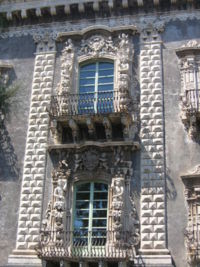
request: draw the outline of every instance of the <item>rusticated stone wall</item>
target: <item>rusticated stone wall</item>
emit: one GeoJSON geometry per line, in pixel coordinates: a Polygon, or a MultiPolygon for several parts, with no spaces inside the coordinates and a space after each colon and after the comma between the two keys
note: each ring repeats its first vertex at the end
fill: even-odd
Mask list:
{"type": "Polygon", "coordinates": [[[52,41],[47,40],[44,43],[40,38],[36,38],[36,42],[38,42],[38,48],[39,52],[36,54],[33,81],[29,121],[29,125],[27,137],[23,176],[21,195],[18,228],[16,250],[33,249],[38,242],[41,219],[43,195],[43,189],[45,176],[46,158],[46,150],[48,135],[48,126],[49,120],[47,111],[47,107],[50,102],[54,74],[55,52],[55,45],[53,45],[52,41]]]}
{"type": "MultiPolygon", "coordinates": [[[[144,31],[141,35],[140,69],[141,107],[141,143],[142,147],[141,156],[141,250],[143,253],[151,251],[162,251],[163,254],[167,253],[166,245],[165,218],[165,181],[164,158],[164,142],[163,135],[164,131],[163,124],[163,96],[162,73],[162,65],[161,42],[159,38],[159,33],[154,31],[154,29],[144,31]]],[[[166,260],[170,262],[170,258],[166,258],[166,260]]]]}

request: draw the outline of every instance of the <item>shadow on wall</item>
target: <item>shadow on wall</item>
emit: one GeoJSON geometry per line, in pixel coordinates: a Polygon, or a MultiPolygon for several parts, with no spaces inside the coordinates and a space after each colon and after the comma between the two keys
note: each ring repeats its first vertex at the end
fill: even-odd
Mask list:
{"type": "Polygon", "coordinates": [[[169,174],[170,171],[167,168],[166,173],[166,195],[169,200],[175,200],[177,196],[177,192],[173,181],[169,174]]]}
{"type": "Polygon", "coordinates": [[[11,139],[7,130],[6,127],[4,119],[0,118],[0,181],[6,181],[11,180],[9,181],[17,180],[19,176],[19,169],[17,165],[18,161],[17,157],[15,153],[14,148],[12,144],[11,139]]]}
{"type": "Polygon", "coordinates": [[[14,71],[12,70],[8,75],[6,71],[0,73],[0,181],[10,181],[17,180],[19,176],[18,160],[13,147],[11,139],[9,135],[9,133],[6,127],[6,121],[9,121],[10,117],[11,105],[11,103],[18,89],[18,85],[12,83],[11,81],[13,81],[16,77],[14,71]]]}

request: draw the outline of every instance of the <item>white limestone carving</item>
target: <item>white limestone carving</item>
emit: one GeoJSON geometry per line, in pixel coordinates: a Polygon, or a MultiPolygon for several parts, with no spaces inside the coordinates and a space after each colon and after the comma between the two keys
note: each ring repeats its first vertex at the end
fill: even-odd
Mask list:
{"type": "Polygon", "coordinates": [[[196,40],[191,40],[185,44],[180,48],[176,50],[177,56],[179,57],[181,77],[181,104],[182,110],[181,117],[186,129],[187,129],[190,137],[195,140],[199,140],[199,122],[198,115],[200,111],[199,108],[199,88],[200,82],[199,78],[200,74],[200,43],[196,40]]]}
{"type": "Polygon", "coordinates": [[[82,39],[81,44],[81,49],[79,53],[77,54],[82,55],[89,55],[93,57],[97,57],[102,56],[106,54],[115,54],[117,48],[114,44],[111,36],[110,36],[107,38],[101,35],[95,35],[90,38],[86,40],[82,39]]]}
{"type": "Polygon", "coordinates": [[[199,240],[200,232],[199,223],[200,225],[200,165],[196,166],[194,170],[185,175],[181,176],[183,182],[185,187],[184,194],[185,192],[185,197],[187,202],[188,210],[188,221],[187,226],[184,233],[185,237],[185,243],[187,250],[187,258],[189,266],[194,266],[199,262],[200,258],[199,240]]]}
{"type": "Polygon", "coordinates": [[[119,240],[121,239],[121,235],[120,235],[123,229],[123,223],[124,197],[124,181],[123,177],[120,177],[120,174],[112,179],[112,186],[111,184],[112,192],[112,211],[113,221],[114,227],[113,225],[113,230],[116,231],[116,239],[119,240]]]}
{"type": "MultiPolygon", "coordinates": [[[[65,43],[65,47],[62,52],[61,61],[61,82],[58,86],[57,90],[58,94],[69,93],[70,93],[72,85],[72,77],[73,71],[74,57],[75,53],[74,50],[74,46],[71,39],[67,39],[69,40],[65,43]]],[[[66,103],[63,103],[62,109],[63,109],[67,112],[68,110],[68,106],[67,108],[66,103]]]]}

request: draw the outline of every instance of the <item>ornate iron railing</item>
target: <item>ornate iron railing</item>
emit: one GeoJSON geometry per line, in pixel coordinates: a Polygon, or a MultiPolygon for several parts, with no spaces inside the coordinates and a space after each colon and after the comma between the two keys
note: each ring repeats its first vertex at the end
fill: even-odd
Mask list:
{"type": "Polygon", "coordinates": [[[186,93],[186,102],[187,110],[192,113],[200,112],[200,90],[190,89],[192,90],[187,90],[186,93]]]}
{"type": "Polygon", "coordinates": [[[83,258],[96,259],[100,258],[113,259],[126,259],[134,256],[135,250],[131,243],[131,233],[127,232],[118,232],[102,230],[97,230],[89,232],[80,230],[78,231],[42,231],[40,243],[36,249],[37,253],[40,258],[58,258],[62,257],[67,259],[78,258],[78,259],[83,258]]]}
{"type": "Polygon", "coordinates": [[[129,100],[127,93],[121,93],[117,91],[106,91],[104,92],[91,93],[79,94],[71,94],[67,93],[59,95],[53,96],[52,97],[49,111],[50,115],[54,117],[71,116],[75,115],[94,114],[101,114],[121,112],[127,109],[127,104],[129,100]]]}

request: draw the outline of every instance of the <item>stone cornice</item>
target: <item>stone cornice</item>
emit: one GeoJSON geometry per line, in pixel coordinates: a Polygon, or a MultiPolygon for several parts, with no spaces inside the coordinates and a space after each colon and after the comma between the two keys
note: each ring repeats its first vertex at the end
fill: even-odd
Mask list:
{"type": "Polygon", "coordinates": [[[86,20],[78,21],[73,21],[57,22],[33,25],[20,26],[16,27],[10,27],[7,29],[0,29],[0,38],[5,38],[26,36],[31,35],[29,36],[48,34],[53,36],[57,36],[57,40],[62,37],[67,36],[77,35],[81,35],[89,31],[97,29],[103,29],[112,32],[126,30],[132,30],[134,34],[135,32],[142,33],[144,30],[144,24],[147,29],[149,24],[153,25],[154,28],[160,32],[159,29],[160,25],[164,25],[161,27],[164,27],[167,23],[175,21],[183,21],[195,19],[199,20],[200,16],[200,12],[198,11],[188,12],[184,11],[179,11],[179,13],[173,13],[161,14],[158,16],[147,15],[143,16],[143,20],[137,16],[132,16],[128,15],[121,17],[98,18],[97,17],[95,21],[90,19],[86,20]]]}
{"type": "MultiPolygon", "coordinates": [[[[17,13],[18,18],[25,19],[29,17],[29,10],[32,14],[34,13],[36,17],[41,17],[44,15],[43,10],[48,10],[48,13],[52,16],[58,15],[58,9],[62,8],[64,13],[67,15],[71,15],[72,6],[77,6],[78,12],[83,13],[87,12],[88,5],[92,5],[93,11],[98,12],[102,7],[102,0],[95,0],[91,1],[87,0],[72,0],[68,1],[64,0],[56,0],[41,1],[37,0],[33,1],[29,0],[23,1],[14,0],[12,1],[3,1],[0,5],[0,13],[4,13],[9,21],[13,19],[13,15],[17,13]]],[[[106,10],[111,11],[116,8],[117,5],[116,0],[106,0],[103,9],[106,10]]],[[[135,0],[135,8],[149,10],[149,5],[148,1],[140,0],[135,0]]],[[[181,0],[180,1],[176,0],[170,0],[168,6],[169,4],[169,9],[173,9],[180,8],[180,4],[185,4],[185,1],[181,0]]],[[[120,9],[126,9],[133,8],[131,4],[132,1],[122,0],[120,9]]],[[[160,0],[153,0],[152,7],[156,9],[158,8],[162,10],[162,4],[160,0]]],[[[194,0],[188,1],[190,6],[193,4],[194,0]]]]}

